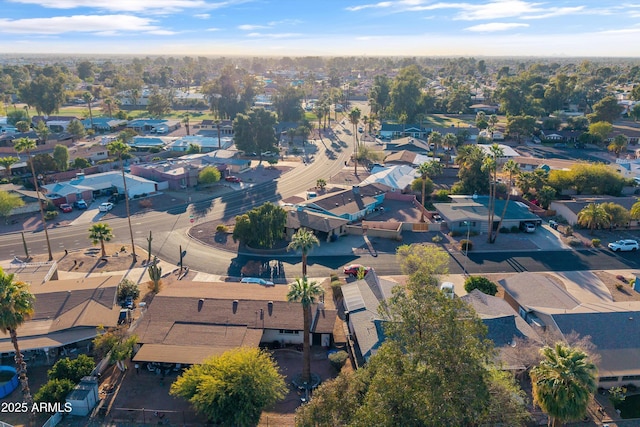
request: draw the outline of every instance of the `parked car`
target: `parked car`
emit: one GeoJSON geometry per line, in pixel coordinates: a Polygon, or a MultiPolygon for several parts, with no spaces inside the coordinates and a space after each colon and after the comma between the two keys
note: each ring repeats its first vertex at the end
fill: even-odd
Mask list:
{"type": "Polygon", "coordinates": [[[239,177],[235,176],[227,176],[225,179],[226,181],[236,183],[240,183],[241,181],[241,179],[239,177]]]}
{"type": "Polygon", "coordinates": [[[523,230],[527,233],[532,233],[536,231],[536,226],[534,223],[530,222],[526,222],[523,226],[523,230]]]}
{"type": "Polygon", "coordinates": [[[364,269],[365,275],[370,271],[373,270],[372,267],[367,267],[360,264],[350,264],[352,265],[345,266],[343,270],[343,274],[350,276],[357,276],[358,272],[361,268],[364,269]]]}
{"type": "Polygon", "coordinates": [[[609,249],[615,252],[624,251],[635,251],[639,249],[639,243],[635,240],[628,239],[624,240],[619,240],[608,244],[609,249]]]}
{"type": "Polygon", "coordinates": [[[74,206],[75,208],[83,210],[88,208],[88,207],[87,203],[83,200],[78,200],[74,202],[74,206]]]}
{"type": "Polygon", "coordinates": [[[99,207],[99,211],[102,212],[107,212],[113,209],[113,203],[109,202],[103,202],[99,207]]]}
{"type": "Polygon", "coordinates": [[[257,284],[265,286],[274,286],[274,282],[265,280],[265,279],[260,278],[246,277],[241,279],[241,283],[244,283],[257,284]]]}
{"type": "Polygon", "coordinates": [[[63,211],[61,212],[68,213],[73,211],[71,210],[73,210],[71,205],[64,203],[66,204],[62,204],[58,207],[63,211]]]}
{"type": "Polygon", "coordinates": [[[124,200],[124,194],[116,193],[114,193],[109,197],[108,202],[115,204],[117,204],[119,201],[124,200]]]}

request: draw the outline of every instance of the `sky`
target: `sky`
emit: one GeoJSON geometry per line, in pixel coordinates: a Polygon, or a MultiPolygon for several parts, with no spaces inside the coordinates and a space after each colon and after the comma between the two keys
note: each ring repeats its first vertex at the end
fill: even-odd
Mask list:
{"type": "Polygon", "coordinates": [[[0,53],[23,54],[51,53],[62,54],[212,55],[289,56],[455,56],[640,57],[640,0],[623,1],[609,0],[466,0],[453,1],[431,0],[158,0],[1,0],[0,5],[0,53]]]}

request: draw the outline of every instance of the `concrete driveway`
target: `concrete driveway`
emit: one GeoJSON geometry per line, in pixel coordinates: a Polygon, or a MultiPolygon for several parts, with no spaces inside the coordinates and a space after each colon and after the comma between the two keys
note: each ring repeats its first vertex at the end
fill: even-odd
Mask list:
{"type": "Polygon", "coordinates": [[[586,303],[609,303],[614,301],[606,285],[593,273],[588,271],[567,271],[563,272],[553,273],[561,279],[564,283],[568,292],[581,302],[586,303]]]}

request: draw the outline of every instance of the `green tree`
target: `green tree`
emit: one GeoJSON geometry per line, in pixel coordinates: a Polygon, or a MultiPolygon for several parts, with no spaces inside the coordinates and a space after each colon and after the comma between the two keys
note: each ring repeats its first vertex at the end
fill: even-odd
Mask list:
{"type": "Polygon", "coordinates": [[[258,424],[262,411],[285,397],[287,391],[283,376],[278,371],[278,366],[268,353],[259,349],[243,347],[227,351],[221,355],[209,358],[201,364],[192,366],[183,372],[171,386],[169,394],[187,399],[197,412],[205,415],[212,423],[236,426],[249,426],[258,424]]]}
{"type": "Polygon", "coordinates": [[[289,291],[286,298],[290,302],[299,302],[302,308],[303,322],[303,358],[302,381],[306,383],[310,383],[311,367],[310,340],[311,318],[312,318],[311,305],[315,304],[317,298],[324,294],[324,290],[317,282],[313,281],[309,282],[305,275],[302,279],[298,278],[294,282],[289,285],[289,291]]]}
{"type": "Polygon", "coordinates": [[[276,151],[277,140],[275,133],[276,116],[272,113],[267,111],[262,108],[258,108],[251,111],[247,114],[238,114],[233,121],[234,139],[237,148],[245,152],[256,152],[260,153],[260,159],[262,159],[262,152],[269,151],[276,151]]]}
{"type": "Polygon", "coordinates": [[[481,276],[470,276],[465,279],[464,286],[465,291],[469,293],[473,290],[477,289],[483,293],[488,295],[495,296],[498,290],[496,284],[490,280],[485,277],[481,276]]]}
{"type": "Polygon", "coordinates": [[[55,379],[51,379],[41,386],[39,390],[35,394],[33,398],[34,402],[39,402],[52,403],[57,402],[64,403],[68,394],[76,387],[76,383],[66,378],[57,378],[55,379]]]}
{"type": "Polygon", "coordinates": [[[548,185],[546,185],[541,188],[541,190],[537,192],[537,199],[540,203],[541,207],[548,209],[551,202],[555,199],[557,194],[556,189],[548,185]]]}
{"type": "Polygon", "coordinates": [[[396,253],[396,258],[404,275],[419,277],[423,279],[444,275],[448,273],[448,254],[443,250],[435,246],[430,245],[413,244],[409,245],[402,245],[397,248],[396,253]]]}
{"type": "Polygon", "coordinates": [[[57,166],[58,170],[63,171],[67,171],[69,164],[69,152],[67,147],[58,143],[54,148],[53,155],[53,159],[57,166]]]}
{"type": "MultiPolygon", "coordinates": [[[[425,198],[434,191],[435,185],[431,179],[427,177],[424,178],[420,177],[412,181],[411,186],[411,190],[417,192],[422,192],[425,198]]],[[[426,199],[424,199],[422,203],[424,204],[426,203],[426,199]]],[[[422,221],[424,221],[423,214],[422,216],[422,221]]]]}
{"type": "MultiPolygon", "coordinates": [[[[640,118],[640,103],[636,103],[632,108],[630,112],[630,115],[634,118],[634,122],[637,122],[640,118]]],[[[640,85],[637,86],[640,87],[640,85]]]]}
{"type": "Polygon", "coordinates": [[[82,169],[87,168],[91,166],[90,162],[84,158],[78,157],[71,162],[72,168],[77,169],[82,169]]]}
{"type": "Polygon", "coordinates": [[[21,121],[23,120],[19,121],[15,124],[16,129],[20,132],[23,133],[29,132],[29,131],[31,128],[30,124],[27,120],[21,121]]]}
{"type": "Polygon", "coordinates": [[[302,254],[302,276],[307,277],[307,258],[308,252],[312,250],[314,246],[321,244],[318,239],[311,230],[304,228],[300,228],[292,237],[291,241],[287,247],[288,252],[290,250],[296,251],[300,250],[302,254]]]}
{"type": "Polygon", "coordinates": [[[87,61],[81,61],[77,66],[78,77],[83,80],[85,81],[93,77],[93,65],[91,62],[87,61]]]}
{"type": "Polygon", "coordinates": [[[497,181],[498,159],[504,157],[504,151],[498,144],[494,143],[490,147],[488,156],[486,156],[483,162],[482,169],[488,173],[489,177],[489,193],[488,220],[488,243],[495,243],[497,233],[494,226],[495,210],[495,205],[497,189],[497,181]]]}
{"type": "Polygon", "coordinates": [[[596,228],[601,228],[609,226],[611,222],[611,218],[601,204],[591,203],[582,209],[577,216],[577,223],[582,226],[590,229],[591,235],[596,228]]]}
{"type": "Polygon", "coordinates": [[[434,146],[434,156],[437,151],[443,140],[442,133],[441,135],[439,131],[434,131],[429,134],[428,141],[429,145],[433,144],[434,146]]]}
{"type": "Polygon", "coordinates": [[[137,258],[135,249],[135,245],[132,228],[130,211],[129,198],[127,186],[127,181],[125,176],[124,159],[131,150],[131,147],[122,140],[118,139],[106,145],[107,149],[110,153],[114,154],[119,158],[122,175],[126,213],[128,222],[128,226],[130,234],[132,250],[133,262],[137,262],[137,258]]]}
{"type": "Polygon", "coordinates": [[[455,162],[459,167],[458,177],[459,181],[454,184],[452,191],[455,194],[465,194],[470,195],[475,193],[480,194],[487,194],[489,190],[489,175],[482,170],[482,168],[485,156],[483,150],[474,145],[465,145],[459,149],[455,162]]]}
{"type": "Polygon", "coordinates": [[[65,99],[65,78],[60,69],[56,67],[46,67],[42,70],[38,70],[37,75],[32,79],[24,83],[19,89],[20,97],[28,106],[35,107],[38,114],[49,116],[58,111],[65,99]]]}
{"type": "Polygon", "coordinates": [[[256,248],[272,248],[276,242],[282,239],[286,222],[286,211],[280,207],[268,202],[261,206],[253,209],[242,215],[236,217],[236,223],[233,233],[233,239],[239,241],[248,246],[256,248]]]}
{"type": "Polygon", "coordinates": [[[201,149],[200,145],[193,143],[189,143],[189,145],[186,151],[186,154],[197,154],[201,152],[201,149]]]}
{"type": "Polygon", "coordinates": [[[279,90],[274,100],[274,105],[277,115],[279,121],[284,122],[298,122],[303,118],[304,114],[301,105],[301,101],[303,97],[303,93],[301,90],[289,85],[284,85],[279,90]]]}
{"type": "Polygon", "coordinates": [[[591,124],[603,121],[605,122],[612,123],[617,120],[619,120],[623,109],[623,107],[618,104],[617,99],[613,96],[606,96],[593,105],[593,113],[587,116],[591,124]]]}
{"type": "Polygon", "coordinates": [[[200,171],[198,175],[198,183],[205,185],[213,184],[219,182],[221,178],[221,174],[217,167],[211,166],[207,166],[200,171]]]}
{"type": "Polygon", "coordinates": [[[621,152],[625,151],[628,144],[628,140],[625,135],[619,134],[613,140],[608,146],[608,150],[614,152],[617,158],[619,158],[621,152]]]}
{"type": "Polygon", "coordinates": [[[57,361],[47,373],[49,380],[56,380],[67,379],[76,385],[83,377],[91,375],[96,366],[95,361],[90,357],[84,354],[80,354],[77,358],[73,359],[67,358],[63,358],[57,361]]]}
{"type": "Polygon", "coordinates": [[[607,214],[610,219],[610,225],[622,226],[627,225],[630,219],[630,215],[629,211],[619,204],[612,202],[605,202],[601,204],[602,208],[607,214]]]}
{"type": "Polygon", "coordinates": [[[129,279],[123,279],[120,283],[118,287],[118,300],[123,301],[128,298],[132,298],[134,300],[138,299],[140,295],[140,290],[138,284],[129,279]]]}
{"type": "Polygon", "coordinates": [[[48,254],[48,260],[52,262],[53,258],[45,217],[44,209],[40,193],[37,177],[31,155],[31,150],[36,149],[36,142],[28,138],[21,138],[14,141],[14,149],[19,153],[26,152],[31,169],[34,186],[39,203],[39,205],[43,227],[47,244],[48,254]]]}
{"type": "Polygon", "coordinates": [[[600,143],[605,142],[613,128],[611,123],[604,121],[600,121],[596,122],[592,122],[589,126],[588,133],[596,137],[600,143]]]}
{"type": "Polygon", "coordinates": [[[48,138],[51,133],[50,129],[49,129],[44,120],[39,120],[35,128],[35,130],[39,140],[42,144],[46,143],[48,138]]]}
{"type": "Polygon", "coordinates": [[[171,110],[171,102],[167,95],[159,92],[155,92],[150,95],[147,106],[147,110],[152,117],[161,117],[167,115],[171,110]]]}
{"type": "Polygon", "coordinates": [[[11,176],[11,166],[21,161],[18,157],[9,156],[5,156],[7,157],[1,157],[0,160],[0,166],[4,166],[6,176],[9,177],[11,176]]]}
{"type": "Polygon", "coordinates": [[[391,84],[390,97],[390,109],[397,118],[402,114],[406,114],[406,123],[413,123],[419,111],[421,97],[424,80],[417,65],[411,65],[401,69],[391,84]]]}
{"type": "Polygon", "coordinates": [[[106,251],[104,243],[105,241],[108,242],[112,240],[114,236],[110,227],[105,223],[96,223],[91,226],[89,230],[89,238],[95,246],[98,242],[101,245],[102,257],[106,257],[106,251]]]}
{"type": "Polygon", "coordinates": [[[34,312],[34,306],[35,296],[30,292],[28,283],[16,280],[15,275],[6,273],[0,267],[0,329],[4,334],[8,333],[15,352],[15,359],[16,367],[20,382],[23,396],[23,401],[30,405],[33,401],[28,383],[27,372],[27,366],[19,347],[17,333],[17,329],[26,321],[30,319],[34,312]]]}
{"type": "Polygon", "coordinates": [[[19,207],[24,206],[24,202],[20,196],[0,189],[0,216],[4,217],[7,223],[9,216],[14,209],[19,207]]]}
{"type": "Polygon", "coordinates": [[[536,120],[534,116],[525,115],[523,116],[508,116],[507,120],[506,131],[511,137],[515,137],[516,140],[519,144],[521,137],[525,137],[534,133],[536,120]]]}
{"type": "Polygon", "coordinates": [[[92,105],[92,101],[94,100],[94,96],[89,92],[84,92],[82,95],[83,101],[87,104],[89,113],[90,123],[90,129],[94,129],[95,130],[93,122],[92,105]]]}
{"type": "Polygon", "coordinates": [[[83,124],[78,120],[72,120],[67,127],[67,131],[72,135],[73,135],[74,139],[78,139],[83,138],[86,134],[86,130],[83,124]]]}
{"type": "Polygon", "coordinates": [[[634,220],[640,219],[640,200],[633,204],[630,210],[630,215],[631,219],[636,219],[634,220]]]}
{"type": "Polygon", "coordinates": [[[541,351],[543,358],[539,365],[533,368],[530,373],[532,384],[534,402],[550,417],[550,427],[561,426],[564,422],[582,419],[586,414],[588,405],[597,388],[596,376],[597,370],[596,366],[590,362],[586,353],[580,349],[571,347],[561,343],[556,343],[554,347],[544,347],[541,351]]]}

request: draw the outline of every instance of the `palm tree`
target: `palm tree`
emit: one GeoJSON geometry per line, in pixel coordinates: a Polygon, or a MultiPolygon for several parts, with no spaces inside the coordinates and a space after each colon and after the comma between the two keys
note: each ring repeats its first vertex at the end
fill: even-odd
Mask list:
{"type": "Polygon", "coordinates": [[[40,192],[37,178],[31,154],[31,150],[36,149],[36,141],[25,137],[17,139],[14,143],[14,149],[19,153],[26,152],[28,158],[28,162],[30,165],[39,206],[48,250],[49,261],[53,261],[51,246],[48,234],[47,225],[45,217],[43,204],[40,197],[40,192]]]}
{"type": "Polygon", "coordinates": [[[126,212],[131,239],[133,262],[137,262],[137,258],[135,250],[135,246],[132,229],[130,214],[129,200],[123,160],[124,157],[132,148],[119,139],[108,144],[107,147],[108,151],[117,155],[120,160],[120,163],[122,174],[126,212]]]}
{"type": "Polygon", "coordinates": [[[135,107],[138,103],[138,101],[140,93],[138,89],[135,88],[130,90],[131,101],[131,105],[135,107]]]}
{"type": "Polygon", "coordinates": [[[495,236],[494,241],[496,240],[503,222],[509,202],[512,191],[513,182],[513,178],[519,174],[520,170],[519,165],[513,159],[509,159],[503,166],[502,171],[508,174],[507,191],[507,196],[500,218],[496,232],[495,236]]]}
{"type": "Polygon", "coordinates": [[[16,330],[33,315],[35,297],[29,290],[29,285],[21,281],[14,280],[14,274],[6,274],[0,267],[0,330],[4,333],[9,333],[11,341],[15,351],[15,361],[20,381],[22,387],[23,399],[29,406],[33,403],[28,382],[26,364],[19,348],[16,330]]]}
{"type": "Polygon", "coordinates": [[[597,367],[588,360],[588,355],[581,349],[573,348],[562,343],[556,343],[554,347],[544,347],[541,351],[543,358],[539,365],[533,368],[530,373],[534,403],[550,416],[549,426],[554,427],[571,420],[578,420],[584,417],[591,397],[597,389],[596,378],[597,367]]]}
{"type": "Polygon", "coordinates": [[[613,140],[608,146],[608,150],[614,152],[616,156],[616,158],[619,158],[621,152],[622,152],[626,149],[628,142],[628,138],[624,135],[621,134],[616,136],[613,140]]]}
{"type": "MultiPolygon", "coordinates": [[[[437,175],[441,174],[443,169],[441,164],[437,161],[429,161],[421,164],[418,168],[418,172],[420,173],[422,182],[422,197],[421,199],[423,208],[425,204],[425,196],[426,178],[430,178],[437,175]]],[[[421,222],[424,222],[424,210],[421,210],[421,222]]]]}
{"type": "Polygon", "coordinates": [[[494,228],[493,226],[495,214],[495,204],[497,181],[497,168],[498,158],[503,157],[504,153],[502,149],[499,145],[494,143],[490,148],[490,155],[484,158],[483,169],[489,173],[490,189],[488,212],[488,243],[495,243],[494,228]]]}
{"type": "Polygon", "coordinates": [[[324,109],[322,105],[316,105],[314,113],[316,114],[318,121],[318,133],[321,139],[322,119],[324,116],[324,109]]]}
{"type": "Polygon", "coordinates": [[[89,92],[88,91],[83,93],[82,97],[83,99],[87,104],[89,112],[90,124],[90,129],[94,129],[92,113],[92,108],[91,103],[94,99],[93,95],[89,92]]]}
{"type": "Polygon", "coordinates": [[[305,278],[307,274],[307,255],[310,250],[316,245],[320,245],[318,238],[314,235],[312,231],[305,228],[300,228],[292,237],[292,239],[287,248],[287,250],[293,250],[295,251],[300,250],[302,253],[302,274],[305,278]]]}
{"type": "Polygon", "coordinates": [[[358,148],[357,125],[359,121],[361,116],[361,112],[359,108],[355,107],[348,113],[349,121],[353,126],[353,131],[355,143],[354,152],[354,172],[357,176],[357,159],[359,150],[358,148]]]}
{"type": "Polygon", "coordinates": [[[111,119],[113,117],[112,112],[112,108],[114,104],[114,99],[110,97],[107,97],[104,101],[104,103],[107,108],[108,114],[111,119]]]}
{"type": "Polygon", "coordinates": [[[633,204],[630,210],[630,213],[631,219],[636,219],[634,220],[640,219],[640,200],[633,204]]]}
{"type": "Polygon", "coordinates": [[[218,149],[222,148],[221,147],[221,133],[220,135],[221,120],[216,118],[215,123],[217,131],[218,145],[218,149]]]}
{"type": "Polygon", "coordinates": [[[187,137],[188,136],[190,135],[190,117],[189,113],[185,113],[183,116],[183,120],[182,121],[185,125],[187,137]]]}
{"type": "Polygon", "coordinates": [[[434,131],[429,134],[428,141],[429,145],[434,144],[434,157],[437,152],[438,147],[442,144],[442,140],[443,140],[441,133],[437,131],[434,131]]]}
{"type": "Polygon", "coordinates": [[[602,206],[601,204],[591,203],[582,209],[577,216],[577,221],[579,225],[589,228],[591,235],[596,228],[605,227],[609,225],[611,220],[610,216],[602,206]]]}
{"type": "Polygon", "coordinates": [[[0,165],[4,167],[7,177],[11,177],[11,166],[14,164],[19,162],[21,160],[17,157],[9,156],[5,157],[0,158],[0,165]]]}
{"type": "Polygon", "coordinates": [[[289,291],[286,298],[290,302],[300,302],[302,306],[303,312],[304,337],[303,338],[303,362],[302,381],[308,383],[310,379],[311,368],[310,351],[310,340],[311,310],[311,305],[316,302],[316,297],[325,294],[323,289],[316,281],[309,282],[306,277],[301,278],[297,278],[295,282],[289,285],[289,291]]]}
{"type": "Polygon", "coordinates": [[[89,230],[89,237],[94,245],[100,243],[102,253],[102,257],[106,257],[106,251],[104,243],[105,241],[108,242],[112,240],[114,236],[110,227],[105,223],[96,223],[91,226],[89,230]]]}

